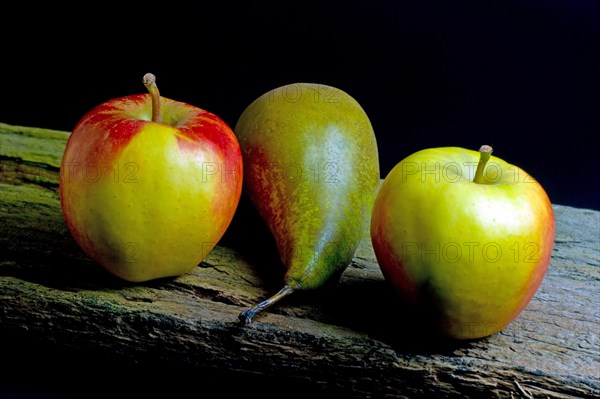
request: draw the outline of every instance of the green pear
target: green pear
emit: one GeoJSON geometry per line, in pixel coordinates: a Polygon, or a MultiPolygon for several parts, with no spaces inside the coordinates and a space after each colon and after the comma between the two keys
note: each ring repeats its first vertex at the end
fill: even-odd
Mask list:
{"type": "Polygon", "coordinates": [[[356,100],[342,90],[322,84],[297,83],[280,87],[264,94],[251,103],[241,115],[234,130],[242,151],[244,174],[244,190],[273,235],[283,264],[286,268],[283,288],[272,297],[241,313],[240,320],[249,324],[253,316],[296,290],[310,290],[319,288],[329,281],[340,276],[350,263],[359,244],[372,209],[380,177],[377,143],[372,126],[366,113],[356,100]]]}

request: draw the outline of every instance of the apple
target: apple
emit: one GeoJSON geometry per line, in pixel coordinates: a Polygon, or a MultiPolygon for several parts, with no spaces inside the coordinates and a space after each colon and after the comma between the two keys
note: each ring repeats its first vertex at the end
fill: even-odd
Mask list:
{"type": "Polygon", "coordinates": [[[112,99],[92,109],[78,122],[68,140],[62,159],[59,185],[62,211],[67,225],[73,237],[86,254],[113,274],[125,280],[137,282],[185,274],[199,264],[222,237],[232,219],[240,198],[242,183],[242,161],[240,148],[232,129],[216,115],[194,106],[161,97],[152,74],[146,74],[143,79],[149,93],[112,99]]]}
{"type": "Polygon", "coordinates": [[[542,186],[522,169],[491,155],[491,147],[482,145],[480,152],[454,147],[432,148],[416,152],[399,162],[386,177],[378,193],[372,214],[371,239],[378,263],[387,282],[406,304],[425,315],[425,319],[439,334],[456,339],[475,339],[495,334],[508,325],[527,305],[539,287],[549,264],[554,241],[555,220],[551,203],[542,186]]]}

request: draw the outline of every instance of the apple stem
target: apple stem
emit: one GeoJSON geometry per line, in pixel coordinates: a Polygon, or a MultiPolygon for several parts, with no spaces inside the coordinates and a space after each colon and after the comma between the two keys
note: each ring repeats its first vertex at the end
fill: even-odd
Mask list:
{"type": "Polygon", "coordinates": [[[294,288],[287,285],[285,285],[281,290],[271,297],[261,302],[257,305],[242,312],[239,316],[240,321],[246,324],[250,324],[254,315],[266,309],[276,303],[283,298],[294,292],[294,288]]]}
{"type": "Polygon", "coordinates": [[[473,181],[474,183],[481,184],[485,182],[483,177],[486,164],[490,158],[493,150],[491,146],[487,145],[483,145],[479,150],[480,154],[480,158],[475,174],[473,181]]]}
{"type": "Polygon", "coordinates": [[[151,73],[146,73],[143,77],[143,82],[149,92],[151,96],[152,102],[152,121],[157,123],[161,123],[161,109],[160,94],[158,88],[156,84],[156,77],[151,73]]]}

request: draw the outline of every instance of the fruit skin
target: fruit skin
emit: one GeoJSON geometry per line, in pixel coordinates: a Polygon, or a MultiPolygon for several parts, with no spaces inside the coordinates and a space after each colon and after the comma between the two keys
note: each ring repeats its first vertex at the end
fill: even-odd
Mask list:
{"type": "Polygon", "coordinates": [[[218,116],[193,106],[162,97],[162,123],[151,122],[152,104],[150,94],[140,94],[110,100],[89,111],[77,124],[68,140],[62,161],[60,179],[60,194],[62,210],[69,230],[84,252],[112,273],[128,281],[139,282],[169,276],[177,276],[190,271],[207,255],[224,233],[232,218],[240,198],[243,175],[241,155],[237,141],[232,131],[218,116]]]}
{"type": "Polygon", "coordinates": [[[424,149],[407,157],[394,167],[382,184],[374,206],[371,227],[372,244],[380,267],[386,279],[401,297],[428,315],[440,332],[452,338],[465,339],[484,337],[499,332],[526,307],[538,288],[548,267],[554,241],[554,216],[550,201],[541,185],[523,170],[496,157],[491,157],[486,172],[487,182],[481,185],[471,181],[479,158],[479,152],[454,147],[424,149]]]}
{"type": "Polygon", "coordinates": [[[241,115],[234,130],[239,140],[244,162],[244,189],[275,238],[281,259],[287,270],[284,280],[293,289],[315,289],[342,272],[349,264],[361,239],[372,207],[380,177],[376,139],[368,117],[358,102],[342,90],[322,84],[297,83],[276,88],[262,95],[249,105],[241,115]]]}

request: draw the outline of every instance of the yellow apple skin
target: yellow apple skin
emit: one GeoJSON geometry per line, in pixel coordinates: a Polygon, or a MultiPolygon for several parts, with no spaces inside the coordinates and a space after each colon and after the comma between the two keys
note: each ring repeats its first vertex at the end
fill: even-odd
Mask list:
{"type": "Polygon", "coordinates": [[[232,130],[218,116],[191,105],[162,98],[162,123],[151,122],[152,105],[150,95],[134,95],[108,101],[93,109],[81,119],[70,136],[62,160],[60,179],[60,191],[62,210],[71,233],[84,252],[116,276],[128,281],[139,282],[187,273],[200,263],[221,238],[232,219],[240,198],[242,182],[242,164],[240,148],[232,130]]]}
{"type": "Polygon", "coordinates": [[[523,170],[492,155],[486,166],[483,184],[474,183],[473,179],[480,156],[479,152],[455,147],[444,147],[422,150],[407,157],[394,167],[385,179],[377,196],[372,215],[371,232],[372,242],[379,265],[387,281],[404,300],[418,308],[443,335],[458,339],[471,339],[484,337],[501,331],[525,308],[539,287],[549,264],[554,241],[554,216],[550,200],[541,185],[523,170]]]}

